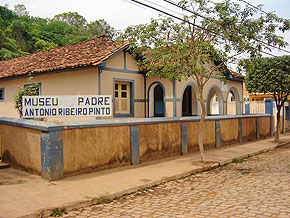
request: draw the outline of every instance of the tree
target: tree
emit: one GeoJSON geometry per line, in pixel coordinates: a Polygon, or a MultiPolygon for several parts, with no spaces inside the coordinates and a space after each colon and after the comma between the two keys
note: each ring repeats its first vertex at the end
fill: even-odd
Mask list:
{"type": "Polygon", "coordinates": [[[62,21],[66,23],[71,26],[79,28],[85,27],[87,24],[87,22],[85,18],[81,15],[80,15],[76,12],[69,12],[60,14],[54,16],[53,20],[56,21],[62,21]]]}
{"type": "Polygon", "coordinates": [[[18,4],[14,6],[14,10],[17,15],[20,16],[29,16],[29,13],[26,9],[25,5],[21,4],[18,4]]]}
{"type": "Polygon", "coordinates": [[[201,161],[205,161],[203,145],[203,141],[204,123],[206,111],[205,102],[203,94],[204,87],[213,74],[217,74],[222,71],[221,66],[231,60],[236,60],[242,53],[248,53],[252,57],[256,57],[260,55],[259,51],[268,47],[265,43],[282,47],[288,44],[282,38],[277,36],[274,32],[278,29],[285,31],[289,28],[289,21],[281,19],[273,14],[261,15],[255,19],[258,10],[247,5],[243,8],[237,3],[226,0],[220,3],[215,3],[208,0],[184,0],[178,3],[185,10],[193,9],[192,14],[184,17],[182,22],[177,22],[172,19],[167,19],[151,20],[151,24],[144,24],[128,27],[120,37],[128,40],[134,43],[130,49],[138,60],[138,65],[146,71],[148,76],[153,75],[157,75],[162,78],[169,78],[171,81],[192,78],[198,86],[198,99],[201,105],[202,111],[200,123],[199,140],[199,146],[201,157],[201,161]],[[206,66],[211,61],[220,63],[211,70],[206,66]],[[227,55],[230,52],[234,53],[231,57],[227,55]]]}
{"type": "Polygon", "coordinates": [[[92,35],[97,37],[103,35],[104,35],[112,40],[114,36],[116,31],[115,30],[115,29],[108,24],[104,19],[100,19],[90,23],[86,26],[88,27],[88,32],[92,35]]]}
{"type": "Polygon", "coordinates": [[[248,59],[243,61],[243,65],[247,74],[246,79],[246,87],[249,92],[254,93],[267,93],[272,94],[276,104],[277,112],[276,132],[274,141],[277,142],[279,141],[280,129],[280,113],[282,108],[290,93],[290,56],[276,56],[278,57],[264,58],[252,59],[248,59]]]}

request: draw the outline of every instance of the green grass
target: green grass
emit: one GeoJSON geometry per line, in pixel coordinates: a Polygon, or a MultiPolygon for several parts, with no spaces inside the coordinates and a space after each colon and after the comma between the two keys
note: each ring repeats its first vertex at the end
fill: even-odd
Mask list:
{"type": "Polygon", "coordinates": [[[236,158],[232,160],[232,163],[240,163],[244,162],[244,159],[242,158],[236,158]]]}
{"type": "Polygon", "coordinates": [[[52,212],[54,213],[50,216],[57,217],[64,215],[62,214],[67,214],[67,211],[63,208],[57,208],[52,212]]]}

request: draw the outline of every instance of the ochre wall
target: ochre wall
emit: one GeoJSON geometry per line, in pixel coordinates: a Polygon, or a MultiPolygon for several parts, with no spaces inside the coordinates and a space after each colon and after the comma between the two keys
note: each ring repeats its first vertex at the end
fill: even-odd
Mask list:
{"type": "Polygon", "coordinates": [[[220,130],[221,140],[221,144],[230,144],[237,143],[239,140],[239,134],[238,119],[228,119],[224,120],[220,120],[220,130]]]}
{"type": "Polygon", "coordinates": [[[260,138],[264,138],[270,136],[270,117],[260,117],[258,118],[259,120],[259,130],[260,138]]]}
{"type": "MultiPolygon", "coordinates": [[[[41,95],[99,95],[98,80],[98,67],[79,70],[73,70],[62,72],[45,74],[37,76],[33,76],[33,81],[36,83],[41,83],[41,95]]],[[[130,73],[104,70],[101,74],[101,95],[113,95],[113,79],[126,79],[134,81],[134,98],[138,100],[144,100],[144,83],[143,74],[130,73]]],[[[28,84],[28,78],[24,78],[20,79],[15,79],[0,82],[0,88],[5,88],[5,101],[0,103],[0,116],[19,118],[18,111],[14,108],[14,103],[13,96],[15,96],[17,92],[17,87],[19,84],[22,88],[26,84],[28,84]]],[[[120,52],[111,58],[106,62],[106,67],[119,70],[124,70],[124,53],[120,52]]],[[[138,101],[134,103],[135,117],[144,117],[145,115],[144,102],[138,101]]],[[[53,121],[86,120],[97,119],[94,117],[76,117],[74,118],[47,118],[46,121],[53,121]]],[[[134,61],[126,52],[126,70],[139,71],[134,61]]]]}
{"type": "Polygon", "coordinates": [[[253,118],[246,118],[242,119],[242,131],[243,141],[248,141],[257,139],[256,138],[256,119],[255,117],[253,118]]]}
{"type": "Polygon", "coordinates": [[[64,163],[63,171],[65,176],[106,169],[121,166],[130,165],[131,161],[130,144],[130,126],[116,126],[114,127],[104,127],[88,128],[78,129],[62,130],[63,148],[63,165],[64,163]]]}
{"type": "Polygon", "coordinates": [[[158,124],[138,125],[139,131],[140,159],[144,162],[150,161],[172,156],[176,156],[181,154],[181,130],[180,123],[161,123],[163,124],[158,124]]]}
{"type": "MultiPolygon", "coordinates": [[[[188,152],[194,152],[199,151],[199,122],[197,121],[195,122],[187,122],[187,126],[188,146],[188,152]]],[[[204,135],[203,139],[204,147],[205,149],[214,148],[215,146],[215,121],[205,121],[204,126],[204,135]]]]}
{"type": "MultiPolygon", "coordinates": [[[[134,59],[127,53],[121,51],[106,61],[104,68],[100,74],[101,86],[100,88],[101,94],[113,96],[114,79],[127,80],[134,81],[134,117],[145,117],[145,109],[147,113],[148,118],[148,102],[145,107],[145,94],[147,102],[149,98],[148,91],[151,84],[155,82],[159,82],[162,83],[165,89],[166,109],[166,117],[173,117],[176,113],[176,117],[181,117],[182,113],[181,111],[182,93],[188,82],[193,82],[193,78],[189,78],[186,80],[176,81],[176,112],[175,110],[173,100],[173,82],[167,79],[160,78],[157,76],[146,77],[146,89],[144,92],[144,75],[139,73],[134,59]]],[[[37,76],[34,76],[34,83],[41,83],[41,95],[99,95],[99,84],[98,80],[99,72],[98,67],[79,70],[70,70],[63,72],[45,74],[37,76]]],[[[18,113],[13,106],[14,105],[13,96],[16,94],[18,85],[23,86],[28,83],[28,78],[23,78],[21,79],[17,79],[2,81],[0,83],[0,88],[5,88],[5,101],[0,103],[0,116],[11,117],[19,117],[18,113]]],[[[204,88],[203,97],[206,100],[209,89],[214,85],[218,86],[221,90],[221,82],[218,78],[212,77],[206,84],[204,88]]],[[[228,81],[228,89],[235,87],[238,91],[242,101],[242,84],[239,82],[228,81]]],[[[85,119],[88,120],[97,119],[94,117],[79,118],[48,118],[47,121],[58,121],[81,120],[85,119]]],[[[227,98],[228,91],[223,91],[222,93],[224,102],[227,98]]],[[[226,111],[226,103],[222,103],[224,108],[221,114],[226,111]]]]}
{"type": "MultiPolygon", "coordinates": [[[[41,83],[41,94],[44,95],[97,95],[98,86],[97,78],[98,72],[97,68],[92,68],[90,69],[73,71],[35,76],[33,78],[34,83],[41,83]]],[[[5,101],[0,103],[0,116],[19,118],[18,111],[14,108],[14,101],[13,97],[17,92],[17,87],[19,84],[22,88],[26,84],[28,84],[28,78],[22,78],[22,79],[2,81],[0,83],[0,88],[5,87],[5,101]]],[[[47,119],[50,120],[58,121],[65,119],[57,118],[55,119],[47,119]]],[[[75,118],[74,120],[79,120],[84,118],[75,118]]],[[[72,120],[72,118],[68,118],[65,120],[72,120]]],[[[86,119],[96,119],[87,117],[86,119]]]]}
{"type": "Polygon", "coordinates": [[[41,175],[41,154],[40,139],[41,131],[32,129],[14,126],[9,125],[1,124],[1,153],[2,161],[11,165],[11,167],[22,170],[32,173],[41,175]]]}
{"type": "MultiPolygon", "coordinates": [[[[173,120],[169,122],[153,119],[147,123],[144,119],[134,119],[129,125],[126,121],[117,125],[107,122],[105,123],[113,126],[99,126],[100,122],[95,122],[97,126],[85,128],[86,122],[80,122],[80,126],[66,126],[61,130],[63,147],[63,170],[64,176],[69,176],[89,172],[129,165],[131,164],[131,143],[135,143],[134,147],[139,145],[140,161],[145,162],[180,155],[182,151],[182,144],[181,123],[186,123],[187,129],[187,139],[188,153],[197,152],[199,149],[198,145],[199,129],[199,120],[193,120],[190,121],[185,119],[173,120]],[[131,142],[131,125],[136,125],[139,131],[139,142],[136,136],[132,136],[133,141],[131,142]]],[[[12,167],[37,174],[41,174],[41,136],[43,133],[39,130],[32,129],[28,126],[24,128],[5,124],[0,124],[0,152],[4,162],[10,163],[12,167]]],[[[256,140],[256,119],[259,119],[260,135],[260,139],[270,135],[270,117],[258,117],[244,118],[240,116],[236,118],[225,119],[219,118],[220,126],[221,146],[239,142],[239,131],[238,124],[240,118],[242,121],[242,127],[243,141],[256,140]]],[[[204,149],[214,148],[216,143],[216,135],[215,120],[206,120],[204,124],[204,149]]],[[[16,120],[16,123],[22,123],[21,120],[16,120]]],[[[88,125],[92,125],[91,121],[88,125]]]]}
{"type": "MultiPolygon", "coordinates": [[[[114,88],[114,79],[119,80],[117,79],[124,80],[130,80],[134,81],[134,99],[144,99],[144,88],[143,75],[141,74],[129,73],[109,71],[104,70],[101,74],[101,82],[102,80],[101,87],[101,94],[104,95],[112,95],[114,88]]],[[[134,102],[134,107],[135,117],[144,117],[144,102],[134,102]]]]}

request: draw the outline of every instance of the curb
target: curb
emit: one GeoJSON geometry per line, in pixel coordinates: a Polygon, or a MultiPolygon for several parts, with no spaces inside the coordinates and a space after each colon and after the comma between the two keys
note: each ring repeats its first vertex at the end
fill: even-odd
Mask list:
{"type": "Polygon", "coordinates": [[[181,173],[172,176],[164,177],[160,179],[142,184],[131,188],[129,188],[115,192],[96,197],[86,200],[81,201],[73,202],[56,207],[50,208],[46,208],[39,210],[32,214],[18,217],[21,218],[39,218],[48,217],[52,214],[58,209],[64,209],[69,212],[75,208],[79,208],[86,207],[94,205],[101,203],[105,200],[113,200],[122,196],[131,194],[135,192],[143,190],[149,187],[159,185],[163,183],[189,176],[196,173],[209,171],[218,167],[220,167],[233,162],[234,159],[244,159],[256,155],[268,152],[280,147],[284,145],[290,144],[290,142],[283,142],[276,145],[266,149],[262,149],[262,150],[233,158],[224,161],[220,161],[203,167],[198,168],[181,173]]]}
{"type": "Polygon", "coordinates": [[[74,209],[75,208],[79,208],[91,206],[99,203],[105,200],[113,200],[122,196],[127,195],[146,189],[146,188],[162,184],[163,183],[175,180],[180,178],[189,176],[193,174],[201,172],[205,172],[216,168],[220,166],[220,164],[218,163],[214,163],[209,165],[191,170],[178,174],[172,176],[164,177],[160,179],[142,184],[131,188],[129,188],[119,191],[96,197],[86,200],[81,201],[73,202],[56,207],[50,208],[46,208],[39,210],[32,214],[27,215],[18,217],[19,218],[37,218],[50,217],[50,215],[54,213],[56,209],[65,209],[66,211],[70,211],[74,209]]]}

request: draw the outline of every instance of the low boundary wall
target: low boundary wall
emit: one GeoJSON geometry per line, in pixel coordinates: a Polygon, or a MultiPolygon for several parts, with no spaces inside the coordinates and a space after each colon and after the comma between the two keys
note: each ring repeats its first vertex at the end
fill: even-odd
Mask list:
{"type": "MultiPolygon", "coordinates": [[[[12,167],[40,175],[45,179],[50,180],[58,180],[64,177],[78,174],[122,166],[139,164],[141,163],[198,151],[198,143],[199,123],[200,117],[184,117],[180,118],[150,118],[142,119],[138,118],[107,120],[83,121],[74,121],[57,124],[50,122],[46,122],[9,118],[0,118],[0,143],[1,147],[0,151],[3,162],[9,163],[12,167]]],[[[224,146],[224,145],[243,142],[251,140],[255,140],[273,135],[273,116],[266,114],[240,115],[210,116],[206,117],[204,136],[204,145],[205,149],[224,146]]]]}

